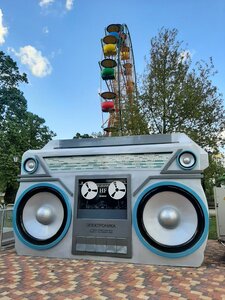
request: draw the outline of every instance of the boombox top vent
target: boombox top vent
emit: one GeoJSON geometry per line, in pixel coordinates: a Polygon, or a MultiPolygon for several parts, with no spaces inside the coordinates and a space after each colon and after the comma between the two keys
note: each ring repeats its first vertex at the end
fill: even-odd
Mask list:
{"type": "Polygon", "coordinates": [[[139,136],[115,137],[106,137],[94,139],[86,138],[88,139],[83,139],[63,140],[59,140],[57,145],[54,146],[54,149],[76,148],[97,147],[105,147],[120,146],[139,145],[160,144],[172,143],[172,135],[170,134],[157,134],[159,135],[139,136]]]}

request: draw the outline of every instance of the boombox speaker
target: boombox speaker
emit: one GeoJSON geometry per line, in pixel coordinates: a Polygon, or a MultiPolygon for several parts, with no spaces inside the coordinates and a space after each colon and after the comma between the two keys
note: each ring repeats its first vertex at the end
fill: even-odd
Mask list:
{"type": "Polygon", "coordinates": [[[184,134],[161,135],[64,140],[51,141],[42,150],[30,150],[23,154],[21,173],[19,177],[20,184],[16,199],[14,211],[14,228],[16,239],[16,249],[18,254],[25,255],[80,259],[90,259],[107,261],[180,266],[199,266],[203,262],[208,233],[208,213],[207,202],[201,184],[202,172],[208,165],[208,154],[184,134]]]}
{"type": "Polygon", "coordinates": [[[14,210],[16,213],[14,217],[15,227],[16,233],[23,243],[32,248],[41,250],[51,248],[61,241],[67,232],[70,225],[72,212],[70,203],[65,193],[58,188],[43,182],[42,184],[37,184],[32,186],[23,193],[17,201],[14,210]]]}

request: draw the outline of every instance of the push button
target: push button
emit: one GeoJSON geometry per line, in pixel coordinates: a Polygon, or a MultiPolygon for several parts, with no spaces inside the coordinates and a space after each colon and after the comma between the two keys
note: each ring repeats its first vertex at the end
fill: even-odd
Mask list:
{"type": "Polygon", "coordinates": [[[107,252],[106,251],[106,238],[100,238],[96,237],[96,252],[103,253],[107,252]]]}
{"type": "Polygon", "coordinates": [[[114,238],[107,238],[107,242],[106,253],[116,253],[116,239],[114,238]]]}
{"type": "Polygon", "coordinates": [[[127,239],[124,239],[120,238],[122,239],[117,239],[116,242],[116,253],[121,254],[127,254],[127,239]]]}
{"type": "Polygon", "coordinates": [[[76,251],[85,251],[86,249],[86,237],[78,236],[76,239],[76,251]]]}
{"type": "Polygon", "coordinates": [[[89,252],[95,252],[96,250],[96,244],[95,237],[87,237],[86,240],[86,251],[89,252]]]}

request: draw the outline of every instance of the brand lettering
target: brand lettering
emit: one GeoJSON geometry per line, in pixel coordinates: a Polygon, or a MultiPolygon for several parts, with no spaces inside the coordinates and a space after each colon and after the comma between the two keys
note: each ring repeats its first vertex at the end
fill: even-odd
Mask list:
{"type": "Polygon", "coordinates": [[[99,223],[95,224],[93,223],[89,223],[88,222],[87,227],[91,228],[89,227],[94,228],[116,228],[116,225],[114,224],[106,224],[102,223],[104,224],[99,223]]]}
{"type": "Polygon", "coordinates": [[[99,192],[102,193],[102,194],[107,192],[107,188],[99,188],[99,192]]]}

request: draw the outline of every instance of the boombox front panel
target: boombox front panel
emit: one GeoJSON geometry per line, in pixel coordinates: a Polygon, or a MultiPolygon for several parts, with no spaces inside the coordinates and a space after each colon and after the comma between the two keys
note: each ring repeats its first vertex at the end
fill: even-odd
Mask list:
{"type": "Polygon", "coordinates": [[[26,152],[23,161],[32,156],[38,161],[38,166],[34,174],[27,174],[22,171],[16,202],[14,216],[14,225],[16,236],[16,249],[19,254],[71,258],[91,259],[111,261],[182,266],[199,266],[202,262],[207,239],[208,225],[207,202],[201,184],[201,176],[199,168],[202,163],[196,144],[192,144],[194,149],[196,160],[191,156],[190,151],[183,151],[192,148],[190,144],[175,143],[170,145],[139,145],[102,148],[66,149],[50,149],[26,152]],[[187,170],[179,167],[178,159],[187,162],[189,166],[195,165],[187,170]],[[41,189],[35,194],[30,193],[36,188],[41,189]]]}
{"type": "Polygon", "coordinates": [[[74,212],[73,241],[72,254],[83,255],[90,255],[118,257],[132,257],[132,246],[131,242],[132,240],[131,231],[132,227],[131,220],[131,197],[130,176],[126,175],[104,176],[94,176],[86,176],[76,177],[74,212]]]}

